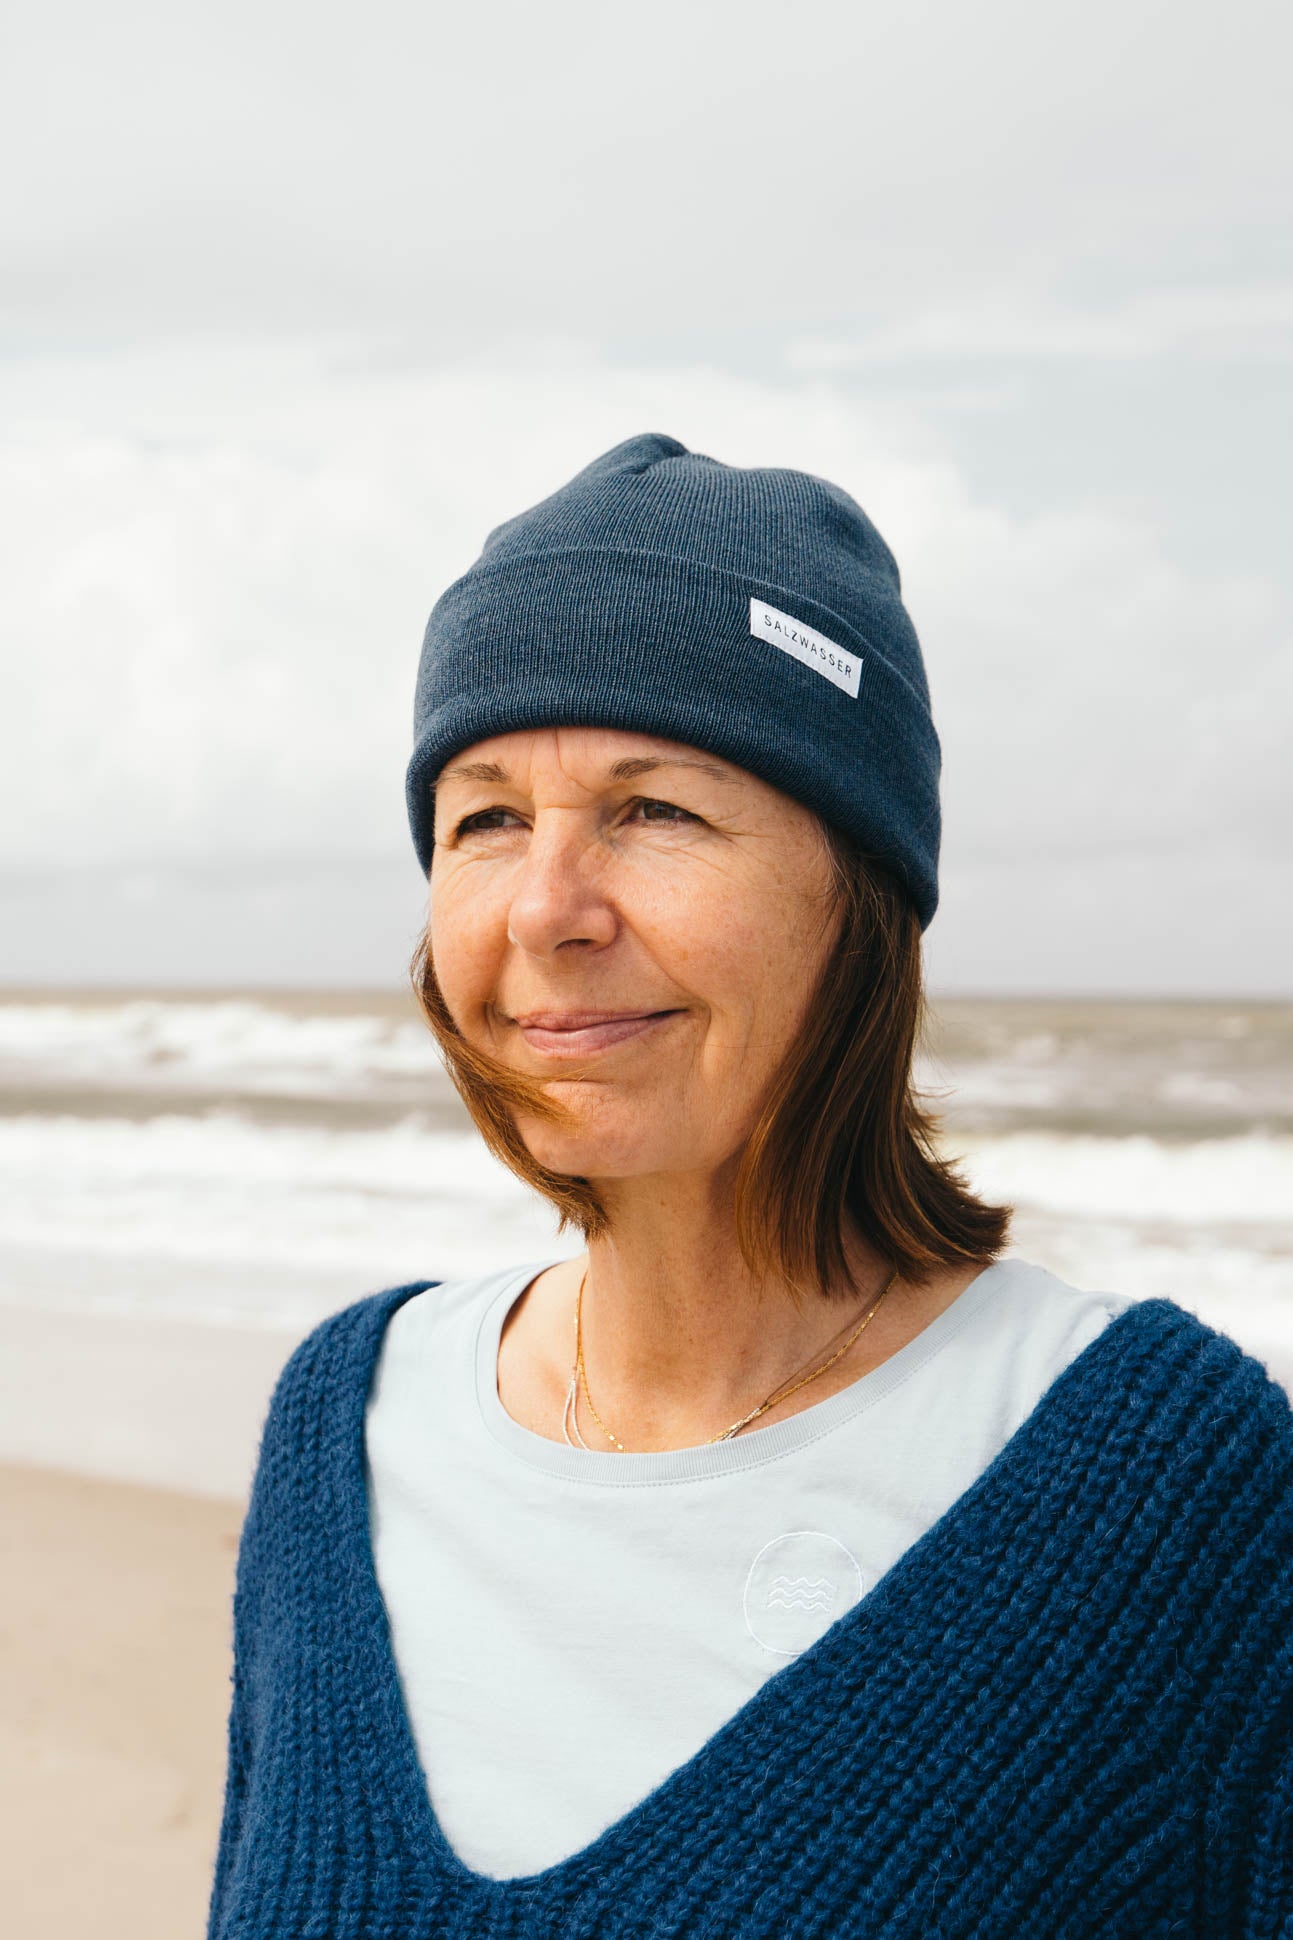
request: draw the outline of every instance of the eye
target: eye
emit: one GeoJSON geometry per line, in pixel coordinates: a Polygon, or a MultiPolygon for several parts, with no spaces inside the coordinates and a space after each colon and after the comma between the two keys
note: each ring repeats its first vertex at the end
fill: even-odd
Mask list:
{"type": "Polygon", "coordinates": [[[663,817],[651,815],[644,818],[649,821],[657,822],[675,819],[679,822],[697,820],[697,817],[673,804],[650,798],[637,798],[631,806],[645,810],[661,809],[665,812],[663,817]]]}
{"type": "Polygon", "coordinates": [[[468,815],[455,825],[453,832],[455,840],[467,834],[475,832],[483,826],[491,816],[507,815],[510,811],[501,808],[493,808],[468,815]]]}
{"type": "MultiPolygon", "coordinates": [[[[659,828],[681,828],[682,823],[697,823],[701,817],[679,807],[677,801],[657,801],[646,795],[638,795],[627,806],[631,815],[641,815],[642,820],[659,828]]],[[[475,815],[465,815],[452,829],[452,841],[461,842],[468,836],[491,834],[506,825],[502,818],[513,814],[513,809],[476,809],[475,815]]]]}

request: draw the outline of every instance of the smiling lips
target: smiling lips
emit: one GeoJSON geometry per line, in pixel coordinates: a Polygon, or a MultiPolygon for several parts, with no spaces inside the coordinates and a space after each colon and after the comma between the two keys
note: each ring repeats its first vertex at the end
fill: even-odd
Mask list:
{"type": "Polygon", "coordinates": [[[678,1013],[671,1011],[631,1013],[589,1009],[563,1012],[553,1011],[528,1013],[513,1019],[529,1046],[549,1056],[579,1057],[604,1049],[644,1034],[678,1013]]]}

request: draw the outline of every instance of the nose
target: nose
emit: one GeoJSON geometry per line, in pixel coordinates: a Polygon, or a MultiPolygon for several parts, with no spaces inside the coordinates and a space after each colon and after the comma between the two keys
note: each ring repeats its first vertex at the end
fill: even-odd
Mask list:
{"type": "Polygon", "coordinates": [[[538,815],[515,876],[508,909],[507,940],[530,955],[545,958],[567,944],[607,945],[616,933],[619,918],[607,892],[605,852],[578,811],[555,810],[538,815]]]}

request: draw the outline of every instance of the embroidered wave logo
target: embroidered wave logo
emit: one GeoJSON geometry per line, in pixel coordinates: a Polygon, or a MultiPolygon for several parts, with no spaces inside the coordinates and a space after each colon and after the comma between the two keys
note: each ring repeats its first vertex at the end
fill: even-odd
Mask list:
{"type": "Polygon", "coordinates": [[[771,1539],[760,1548],[750,1566],[742,1596],[743,1612],[751,1638],[758,1646],[782,1657],[791,1657],[813,1642],[863,1593],[863,1573],[854,1555],[839,1539],[819,1530],[792,1530],[771,1539]]]}
{"type": "Polygon", "coordinates": [[[765,1601],[765,1608],[784,1607],[816,1612],[830,1609],[836,1598],[838,1587],[827,1578],[792,1577],[781,1575],[772,1580],[765,1601]]]}

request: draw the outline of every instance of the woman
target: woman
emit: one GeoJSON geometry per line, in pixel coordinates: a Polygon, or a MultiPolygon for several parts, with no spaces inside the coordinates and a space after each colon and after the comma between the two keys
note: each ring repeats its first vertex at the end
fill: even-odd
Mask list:
{"type": "Polygon", "coordinates": [[[1293,1430],[1287,1398],[1239,1348],[1171,1302],[1084,1292],[1005,1252],[1009,1210],[982,1203],[936,1151],[910,1083],[921,1010],[920,941],[937,905],[939,751],[920,654],[889,549],[847,494],[806,474],[731,468],[654,434],[624,442],[488,539],[480,561],[437,602],[422,651],[407,801],[430,902],[413,978],[452,1075],[488,1145],[584,1235],[579,1256],[370,1295],[319,1326],[288,1361],[270,1406],[239,1557],[228,1784],[209,1934],[403,1940],[435,1936],[1236,1936],[1293,1936],[1293,1430]]]}

